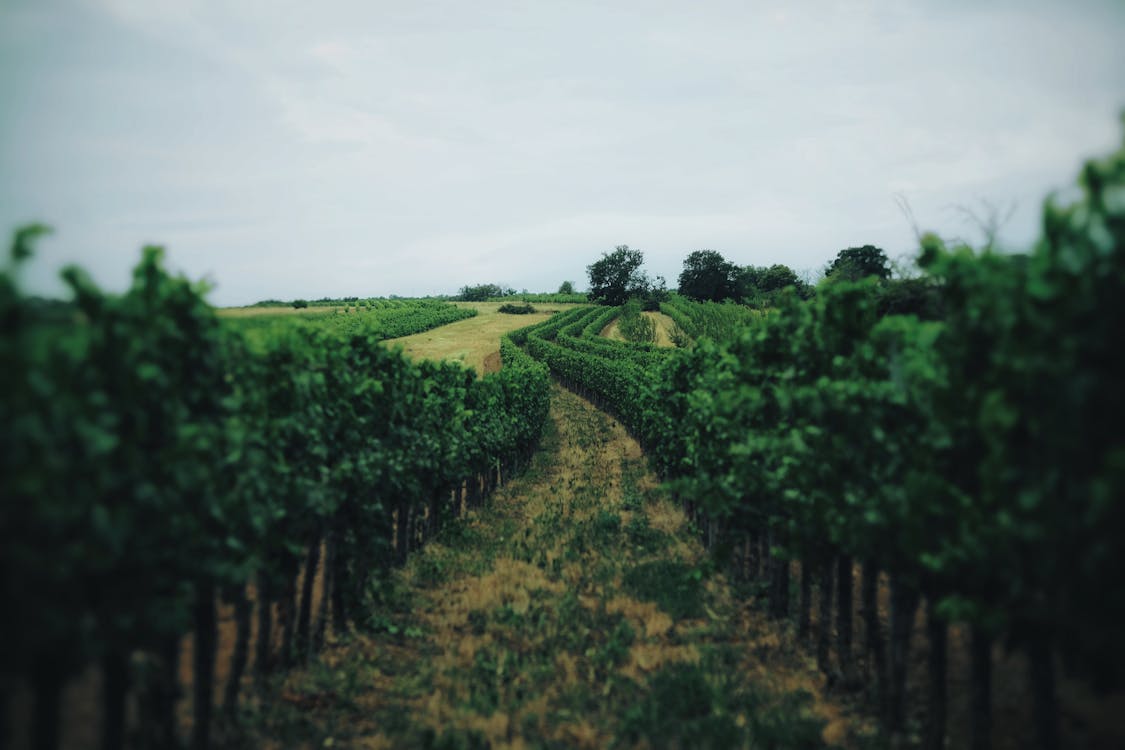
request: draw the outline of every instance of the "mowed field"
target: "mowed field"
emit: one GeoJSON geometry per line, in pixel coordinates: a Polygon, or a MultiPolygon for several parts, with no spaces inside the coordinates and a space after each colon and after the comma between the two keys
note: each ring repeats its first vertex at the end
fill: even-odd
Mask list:
{"type": "Polygon", "coordinates": [[[518,315],[499,313],[498,309],[504,302],[455,302],[456,306],[478,310],[477,316],[417,334],[386,341],[389,346],[400,345],[408,356],[419,359],[459,361],[481,374],[498,371],[500,367],[499,350],[500,339],[505,333],[546,320],[555,314],[582,305],[565,303],[532,304],[536,311],[532,314],[518,315]]]}

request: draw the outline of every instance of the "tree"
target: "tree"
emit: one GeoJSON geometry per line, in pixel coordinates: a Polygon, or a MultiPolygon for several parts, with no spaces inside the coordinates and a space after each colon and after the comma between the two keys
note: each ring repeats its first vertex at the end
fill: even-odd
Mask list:
{"type": "Polygon", "coordinates": [[[558,294],[565,294],[567,295],[575,293],[574,286],[571,281],[564,281],[560,286],[558,290],[558,294]]]}
{"type": "Polygon", "coordinates": [[[650,285],[647,275],[640,270],[643,260],[643,253],[639,250],[631,249],[626,245],[620,245],[611,253],[604,253],[602,258],[587,267],[590,288],[589,297],[592,301],[607,305],[621,305],[631,297],[636,296],[642,297],[647,296],[650,285]]]}
{"type": "Polygon", "coordinates": [[[923,320],[941,320],[944,316],[943,298],[940,284],[929,278],[901,278],[889,281],[882,285],[879,297],[879,312],[881,316],[894,314],[899,315],[914,315],[923,320]]]}
{"type": "Polygon", "coordinates": [[[684,260],[683,269],[679,277],[679,291],[682,295],[698,301],[720,301],[738,296],[737,283],[738,269],[734,264],[727,262],[719,252],[712,250],[699,250],[693,252],[684,260]]]}
{"type": "Polygon", "coordinates": [[[865,245],[861,247],[852,247],[840,251],[835,259],[829,266],[827,270],[828,275],[855,281],[870,276],[875,276],[881,279],[887,279],[890,275],[890,270],[888,258],[883,250],[872,245],[865,245]]]}
{"type": "Polygon", "coordinates": [[[665,278],[658,275],[644,290],[642,296],[644,311],[659,311],[662,304],[670,300],[670,294],[667,288],[665,278]]]}
{"type": "Polygon", "coordinates": [[[467,285],[461,288],[456,298],[461,301],[486,301],[490,298],[508,296],[514,294],[514,290],[505,288],[495,284],[480,284],[482,285],[470,286],[467,285]]]}
{"type": "Polygon", "coordinates": [[[763,291],[768,292],[778,291],[789,286],[798,286],[800,281],[795,271],[787,266],[780,264],[775,264],[763,270],[760,280],[759,288],[763,291]]]}
{"type": "Polygon", "coordinates": [[[763,306],[772,306],[777,293],[788,287],[794,287],[800,299],[809,299],[813,293],[812,287],[801,279],[793,269],[782,264],[775,264],[769,267],[747,266],[739,270],[736,279],[737,297],[746,303],[763,306]]]}

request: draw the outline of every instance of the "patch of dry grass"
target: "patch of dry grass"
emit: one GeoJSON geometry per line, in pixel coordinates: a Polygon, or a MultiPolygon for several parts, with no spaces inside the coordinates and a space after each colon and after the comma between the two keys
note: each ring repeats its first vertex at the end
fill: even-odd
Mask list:
{"type": "MultiPolygon", "coordinates": [[[[662,347],[673,347],[674,344],[670,335],[674,322],[670,317],[662,313],[654,311],[641,312],[655,323],[656,345],[662,347]]],[[[611,340],[624,341],[624,337],[619,331],[617,318],[603,329],[600,335],[611,340]]]]}
{"type": "Polygon", "coordinates": [[[220,308],[216,309],[216,314],[220,317],[236,318],[274,316],[309,315],[331,313],[335,308],[328,306],[315,306],[297,309],[290,306],[263,306],[261,307],[240,307],[220,308]]]}
{"type": "MultiPolygon", "coordinates": [[[[706,555],[689,531],[684,515],[659,489],[637,445],[614,420],[571,393],[555,387],[552,402],[552,427],[529,472],[501,488],[488,507],[453,525],[445,537],[413,557],[396,578],[407,599],[391,607],[403,620],[397,634],[371,632],[339,644],[321,659],[341,685],[298,718],[311,746],[321,746],[329,735],[337,745],[374,748],[420,746],[470,747],[517,748],[551,746],[604,748],[619,740],[624,718],[647,694],[649,682],[678,664],[705,671],[718,652],[738,653],[738,670],[722,678],[742,680],[754,690],[806,690],[817,696],[810,710],[827,724],[825,738],[846,736],[847,723],[824,694],[819,675],[792,650],[792,637],[738,598],[720,574],[702,578],[705,605],[697,615],[677,620],[662,604],[633,597],[622,583],[628,572],[652,561],[674,559],[687,572],[706,566],[706,555]],[[645,544],[636,543],[639,525],[658,534],[645,544]]],[[[313,670],[290,677],[288,691],[306,695],[313,670]]]]}
{"type": "Polygon", "coordinates": [[[574,304],[560,303],[533,304],[537,312],[525,315],[500,314],[497,309],[504,303],[494,302],[468,303],[457,301],[456,306],[478,310],[477,316],[414,335],[389,340],[385,343],[390,346],[401,345],[408,356],[422,359],[459,361],[483,375],[498,368],[500,340],[504,334],[522,327],[546,320],[558,312],[578,306],[574,304]]]}

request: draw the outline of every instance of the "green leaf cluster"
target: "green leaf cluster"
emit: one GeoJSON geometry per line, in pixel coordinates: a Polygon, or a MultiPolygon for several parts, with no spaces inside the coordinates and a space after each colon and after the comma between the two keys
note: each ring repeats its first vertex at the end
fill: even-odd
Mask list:
{"type": "Polygon", "coordinates": [[[359,615],[378,579],[460,508],[463,487],[490,488],[498,471],[509,471],[529,458],[548,416],[548,371],[506,340],[502,346],[503,369],[482,379],[454,363],[413,362],[379,342],[475,314],[438,301],[389,301],[356,314],[221,321],[205,300],[205,287],[165,271],[161,248],[146,248],[125,294],[105,294],[77,267],[62,274],[74,297],[68,316],[43,316],[35,300],[22,294],[17,279],[43,226],[17,231],[7,267],[0,273],[0,456],[0,594],[9,613],[2,621],[4,675],[69,674],[107,653],[154,649],[188,631],[193,595],[245,585],[252,577],[268,590],[293,580],[308,547],[329,541],[334,597],[344,615],[359,615]]]}

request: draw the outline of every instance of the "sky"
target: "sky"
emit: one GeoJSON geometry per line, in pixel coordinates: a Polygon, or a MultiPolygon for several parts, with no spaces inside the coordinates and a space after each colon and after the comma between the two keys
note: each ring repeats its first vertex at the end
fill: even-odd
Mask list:
{"type": "Polygon", "coordinates": [[[688,252],[713,248],[738,265],[782,263],[814,275],[844,247],[875,243],[893,258],[910,258],[917,248],[913,225],[898,204],[904,198],[919,228],[975,242],[981,237],[964,210],[1009,217],[999,235],[1004,246],[1017,251],[1033,244],[1047,193],[1070,190],[1083,160],[1111,152],[1121,143],[1125,90],[1125,3],[1121,0],[846,0],[764,1],[352,0],[0,0],[0,233],[35,219],[55,228],[22,278],[30,292],[59,294],[58,269],[79,262],[104,288],[122,290],[145,244],[165,245],[170,268],[213,283],[209,298],[216,305],[241,305],[263,299],[448,294],[467,284],[498,283],[520,290],[554,291],[564,279],[587,286],[586,266],[623,243],[644,251],[647,271],[674,286],[688,252]]]}

